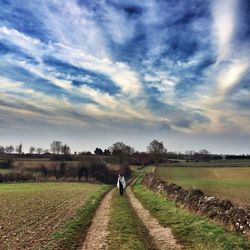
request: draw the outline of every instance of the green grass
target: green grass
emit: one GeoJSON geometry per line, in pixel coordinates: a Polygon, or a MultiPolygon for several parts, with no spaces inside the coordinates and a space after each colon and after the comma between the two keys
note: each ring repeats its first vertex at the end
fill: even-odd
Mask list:
{"type": "Polygon", "coordinates": [[[219,160],[207,161],[191,162],[193,161],[188,162],[181,160],[177,162],[167,164],[170,166],[189,167],[250,167],[250,160],[246,159],[234,159],[230,160],[219,160]]]}
{"type": "Polygon", "coordinates": [[[139,219],[137,218],[128,201],[125,197],[119,196],[118,191],[114,193],[112,200],[111,215],[109,226],[109,232],[110,230],[109,239],[109,250],[141,250],[152,249],[146,239],[149,239],[146,230],[139,219]]]}
{"type": "Polygon", "coordinates": [[[202,167],[198,168],[194,167],[158,167],[155,172],[157,177],[165,181],[173,182],[185,188],[193,188],[200,189],[207,194],[223,199],[230,199],[233,203],[237,203],[243,205],[250,204],[250,198],[249,194],[250,190],[250,168],[246,167],[226,167],[222,168],[218,167],[202,167]]]}
{"type": "Polygon", "coordinates": [[[6,174],[11,172],[13,170],[9,169],[0,169],[0,174],[6,174]]]}
{"type": "Polygon", "coordinates": [[[81,243],[83,238],[86,234],[88,227],[89,227],[96,208],[99,203],[103,197],[104,193],[106,193],[111,187],[107,185],[103,185],[89,196],[82,207],[78,210],[76,215],[65,224],[64,228],[59,231],[54,233],[49,242],[47,249],[54,249],[52,250],[59,249],[72,250],[78,248],[81,243]]]}
{"type": "Polygon", "coordinates": [[[240,249],[250,249],[250,242],[238,235],[227,231],[222,227],[216,224],[205,217],[196,215],[184,209],[176,207],[175,203],[166,199],[141,185],[140,182],[142,178],[139,178],[133,186],[133,190],[136,196],[142,203],[145,208],[149,210],[152,215],[157,218],[161,225],[171,228],[174,235],[179,243],[186,247],[188,249],[223,249],[227,250],[240,249]]]}

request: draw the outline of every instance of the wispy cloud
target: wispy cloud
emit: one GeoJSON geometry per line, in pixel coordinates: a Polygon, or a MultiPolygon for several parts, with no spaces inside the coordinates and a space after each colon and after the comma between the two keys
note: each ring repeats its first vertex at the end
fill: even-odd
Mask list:
{"type": "Polygon", "coordinates": [[[219,61],[223,60],[224,59],[228,56],[230,56],[233,35],[235,35],[235,31],[237,19],[237,15],[238,5],[239,1],[235,0],[229,0],[225,1],[212,1],[213,26],[213,30],[215,41],[217,48],[218,57],[219,61]]]}
{"type": "Polygon", "coordinates": [[[0,15],[5,17],[0,19],[0,44],[1,108],[4,118],[9,111],[12,123],[28,125],[22,117],[55,124],[78,124],[86,127],[98,123],[108,126],[112,123],[129,126],[155,126],[185,133],[217,133],[225,131],[233,131],[236,127],[248,132],[249,115],[243,110],[239,111],[239,106],[247,103],[248,91],[246,85],[249,78],[250,53],[247,17],[243,1],[232,0],[222,1],[208,1],[194,0],[191,4],[185,1],[174,2],[149,0],[145,2],[123,1],[63,1],[55,0],[17,2],[0,1],[1,7],[0,15]],[[230,106],[230,116],[224,114],[230,106]],[[15,117],[19,117],[15,122],[15,117]]]}

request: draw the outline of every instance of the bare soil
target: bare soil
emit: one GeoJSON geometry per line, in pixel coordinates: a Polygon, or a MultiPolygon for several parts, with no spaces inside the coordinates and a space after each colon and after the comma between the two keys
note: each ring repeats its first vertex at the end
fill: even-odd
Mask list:
{"type": "Polygon", "coordinates": [[[77,209],[84,205],[85,200],[89,192],[91,192],[98,188],[99,185],[74,183],[25,183],[23,184],[1,184],[0,189],[0,249],[8,250],[27,249],[43,249],[45,248],[50,237],[53,233],[61,229],[66,221],[75,216],[77,209]]]}

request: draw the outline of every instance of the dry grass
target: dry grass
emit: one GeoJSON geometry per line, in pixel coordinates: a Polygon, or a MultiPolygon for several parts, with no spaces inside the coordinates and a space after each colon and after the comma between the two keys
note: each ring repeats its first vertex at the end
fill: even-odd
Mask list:
{"type": "Polygon", "coordinates": [[[0,208],[1,213],[0,214],[0,249],[40,249],[45,246],[50,236],[56,231],[61,229],[66,221],[75,216],[77,209],[83,206],[84,203],[89,194],[97,190],[101,185],[74,183],[29,183],[25,184],[0,184],[0,195],[1,199],[0,208]]]}
{"type": "MultiPolygon", "coordinates": [[[[35,170],[40,168],[43,166],[47,168],[59,167],[61,161],[42,160],[26,160],[24,161],[20,160],[16,160],[15,162],[14,160],[13,166],[15,170],[35,170]]],[[[82,163],[78,161],[65,161],[66,166],[69,167],[77,167],[77,166],[82,163]]]]}

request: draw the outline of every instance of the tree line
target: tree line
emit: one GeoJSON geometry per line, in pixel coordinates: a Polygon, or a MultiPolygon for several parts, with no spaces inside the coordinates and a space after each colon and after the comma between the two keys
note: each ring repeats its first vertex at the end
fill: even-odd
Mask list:
{"type": "MultiPolygon", "coordinates": [[[[118,156],[121,155],[131,155],[136,152],[134,148],[122,142],[116,142],[111,146],[104,150],[98,147],[94,150],[94,154],[99,155],[107,155],[105,156],[112,155],[118,156]]],[[[31,146],[29,149],[29,154],[47,154],[51,153],[52,154],[59,154],[70,155],[71,153],[71,149],[69,145],[65,144],[64,145],[61,141],[55,140],[50,144],[50,149],[44,149],[40,147],[35,148],[37,147],[31,146]]],[[[24,154],[23,150],[23,144],[21,143],[15,146],[11,145],[5,146],[0,145],[0,154],[10,154],[14,153],[19,154],[24,154]]],[[[148,147],[149,151],[149,152],[154,151],[159,152],[157,153],[164,152],[165,149],[163,143],[156,140],[153,140],[148,147]]],[[[92,153],[88,151],[87,152],[83,151],[78,154],[89,154],[91,155],[92,153]]]]}
{"type": "MultiPolygon", "coordinates": [[[[146,152],[142,152],[136,151],[133,147],[126,144],[122,142],[116,142],[108,148],[104,149],[97,147],[95,148],[94,153],[95,155],[104,156],[116,156],[121,158],[124,156],[142,155],[149,154],[154,158],[154,161],[158,162],[162,156],[168,156],[168,158],[172,158],[185,160],[190,161],[199,160],[224,159],[231,159],[235,158],[244,159],[249,159],[250,155],[228,155],[224,156],[220,155],[212,154],[206,149],[202,149],[198,151],[192,150],[186,150],[184,153],[180,152],[172,152],[167,150],[162,142],[155,139],[148,144],[146,152]]],[[[64,155],[68,156],[72,155],[72,152],[70,146],[58,140],[54,140],[50,145],[49,149],[44,149],[40,147],[36,147],[32,146],[29,149],[29,155],[36,154],[40,155],[43,154],[64,155]]],[[[11,145],[4,146],[0,145],[0,154],[11,154],[15,153],[20,155],[24,154],[23,149],[23,144],[21,143],[15,146],[11,145]]],[[[73,155],[85,155],[90,156],[93,154],[89,151],[83,151],[81,152],[74,152],[73,155]]]]}

